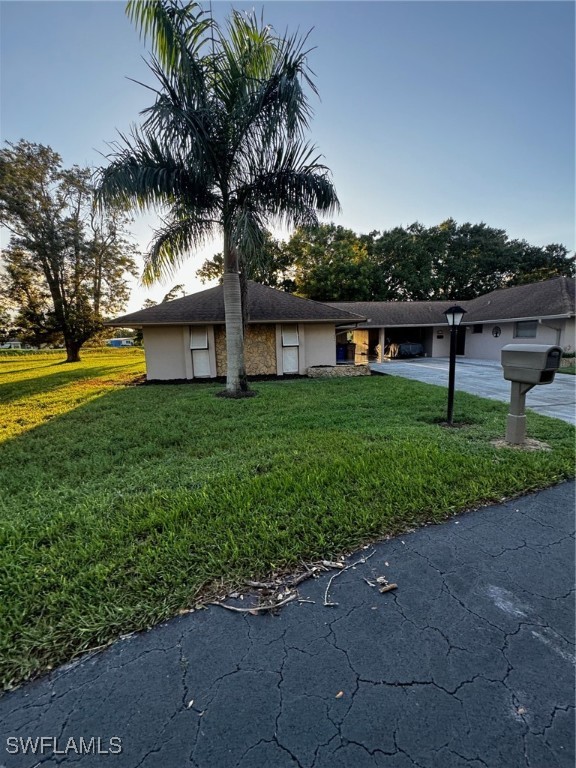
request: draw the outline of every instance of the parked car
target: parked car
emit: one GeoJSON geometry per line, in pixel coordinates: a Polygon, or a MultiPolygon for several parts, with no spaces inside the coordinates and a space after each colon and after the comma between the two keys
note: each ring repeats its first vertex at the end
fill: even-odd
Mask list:
{"type": "Polygon", "coordinates": [[[4,343],[0,344],[0,349],[22,349],[23,347],[22,343],[18,341],[9,341],[4,343]]]}
{"type": "Polygon", "coordinates": [[[106,346],[117,347],[130,347],[134,346],[133,338],[114,338],[106,341],[106,346]]]}

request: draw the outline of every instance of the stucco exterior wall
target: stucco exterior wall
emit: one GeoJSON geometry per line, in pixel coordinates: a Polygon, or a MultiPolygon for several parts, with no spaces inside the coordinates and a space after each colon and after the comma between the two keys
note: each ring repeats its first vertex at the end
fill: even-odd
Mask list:
{"type": "Polygon", "coordinates": [[[565,325],[561,335],[561,340],[560,345],[568,351],[572,351],[576,350],[576,325],[575,318],[571,318],[565,321],[565,325]]]}
{"type": "Polygon", "coordinates": [[[145,355],[147,376],[148,380],[170,380],[191,378],[191,370],[187,372],[185,349],[190,355],[189,344],[189,333],[188,326],[176,326],[172,327],[160,326],[150,326],[143,329],[143,340],[145,355]]]}
{"type": "Polygon", "coordinates": [[[566,320],[548,321],[553,327],[548,327],[543,324],[538,324],[535,338],[518,338],[514,336],[515,322],[489,323],[483,324],[483,333],[473,333],[471,325],[467,327],[465,356],[474,359],[488,359],[500,361],[502,347],[508,344],[548,344],[553,345],[557,344],[559,335],[561,341],[566,320]],[[497,326],[501,329],[501,335],[497,337],[492,336],[493,328],[497,326]],[[557,332],[556,328],[560,329],[560,333],[557,332]]]}
{"type": "MultiPolygon", "coordinates": [[[[276,352],[276,335],[275,324],[259,324],[257,325],[247,325],[245,332],[245,363],[247,375],[276,375],[277,371],[276,352]]],[[[214,326],[214,333],[216,364],[216,376],[226,376],[226,339],[224,326],[214,326]]]]}
{"type": "Polygon", "coordinates": [[[305,344],[305,367],[329,365],[336,365],[336,341],[335,328],[333,324],[304,324],[305,344]]]}
{"type": "MultiPolygon", "coordinates": [[[[433,330],[431,342],[431,357],[447,357],[450,353],[450,331],[448,325],[441,327],[443,326],[434,327],[433,330]],[[441,335],[441,339],[437,337],[441,335]]],[[[468,351],[466,347],[466,354],[468,351]]]]}

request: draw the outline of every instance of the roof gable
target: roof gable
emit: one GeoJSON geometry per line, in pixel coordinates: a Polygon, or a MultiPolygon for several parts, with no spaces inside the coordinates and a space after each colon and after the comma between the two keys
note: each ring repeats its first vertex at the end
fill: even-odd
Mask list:
{"type": "MultiPolygon", "coordinates": [[[[365,321],[366,316],[339,309],[324,303],[301,298],[248,280],[247,313],[249,323],[294,322],[314,322],[355,323],[365,321]]],[[[105,323],[110,326],[131,327],[150,325],[220,324],[225,322],[223,287],[219,286],[116,318],[105,323]]]]}
{"type": "Polygon", "coordinates": [[[573,315],[575,311],[575,288],[576,282],[573,278],[559,277],[542,282],[522,285],[496,290],[467,302],[465,306],[468,312],[464,322],[478,322],[482,321],[563,316],[573,315]]]}

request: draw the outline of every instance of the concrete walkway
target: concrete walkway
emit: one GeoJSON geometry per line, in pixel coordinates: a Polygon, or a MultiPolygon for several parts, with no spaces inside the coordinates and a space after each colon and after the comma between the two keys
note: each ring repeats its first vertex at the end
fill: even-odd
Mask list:
{"type": "Polygon", "coordinates": [[[17,738],[54,737],[61,752],[73,741],[101,739],[100,750],[121,748],[121,753],[82,756],[82,765],[115,768],[530,768],[574,768],[574,483],[568,483],[511,502],[481,509],[363,550],[349,561],[373,555],[350,571],[334,571],[300,586],[300,596],[314,602],[290,603],[278,616],[233,614],[217,606],[186,615],[150,631],[119,642],[104,652],[60,670],[0,699],[0,765],[12,768],[76,764],[80,759],[74,750],[55,758],[50,745],[40,754],[8,754],[17,738]],[[383,595],[368,583],[383,575],[399,587],[383,595]],[[323,607],[330,576],[337,572],[328,596],[337,606],[323,607]]]}
{"type": "MultiPolygon", "coordinates": [[[[494,361],[458,358],[456,366],[456,389],[486,398],[509,402],[510,398],[510,383],[503,379],[501,364],[494,361]]],[[[556,374],[553,384],[537,386],[526,395],[526,407],[539,413],[561,419],[576,425],[576,376],[564,374],[556,374]]],[[[448,358],[420,358],[411,360],[395,360],[369,364],[372,369],[380,372],[447,387],[449,363],[448,358]]]]}

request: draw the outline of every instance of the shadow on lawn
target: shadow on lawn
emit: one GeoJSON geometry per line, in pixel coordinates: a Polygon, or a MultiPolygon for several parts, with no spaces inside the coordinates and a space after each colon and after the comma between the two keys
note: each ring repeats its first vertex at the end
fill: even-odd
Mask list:
{"type": "MultiPolygon", "coordinates": [[[[98,396],[83,401],[73,400],[69,411],[57,413],[26,431],[9,437],[0,444],[0,485],[3,494],[18,493],[22,490],[22,477],[34,477],[37,485],[54,487],[54,482],[77,487],[98,477],[109,477],[113,485],[115,478],[127,478],[134,469],[140,470],[142,461],[159,461],[168,455],[175,460],[181,455],[183,442],[191,439],[194,432],[195,416],[201,406],[194,394],[202,388],[182,388],[183,398],[175,395],[173,387],[161,394],[160,388],[135,387],[118,379],[118,373],[135,373],[132,365],[121,369],[117,366],[93,368],[81,377],[66,372],[34,380],[37,393],[69,384],[72,393],[82,396],[82,390],[88,387],[98,396]],[[103,391],[91,388],[89,380],[109,374],[115,386],[103,391]]],[[[30,390],[18,393],[19,397],[30,396],[30,390]]]]}
{"type": "Polygon", "coordinates": [[[88,380],[121,374],[134,369],[134,363],[128,363],[122,366],[114,365],[102,365],[81,370],[75,366],[66,369],[62,368],[63,362],[47,364],[53,371],[33,378],[0,384],[0,403],[6,404],[12,401],[47,393],[60,387],[88,380]]]}

